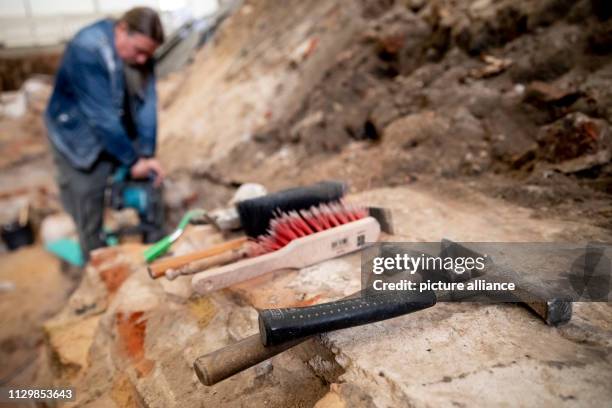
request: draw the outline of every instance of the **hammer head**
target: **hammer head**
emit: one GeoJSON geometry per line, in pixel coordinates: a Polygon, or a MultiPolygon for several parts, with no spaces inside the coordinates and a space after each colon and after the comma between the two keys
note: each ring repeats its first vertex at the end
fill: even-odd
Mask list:
{"type": "MultiPolygon", "coordinates": [[[[566,299],[558,296],[551,296],[540,283],[531,280],[524,276],[520,276],[514,271],[510,269],[501,267],[493,263],[489,257],[487,266],[480,275],[489,282],[515,282],[516,289],[511,294],[516,301],[526,306],[542,318],[547,325],[556,326],[569,322],[572,316],[572,303],[570,299],[566,299]]],[[[446,252],[447,256],[480,256],[482,255],[460,244],[444,239],[442,242],[442,253],[446,252]]],[[[472,271],[472,278],[478,276],[472,271]]]]}
{"type": "Polygon", "coordinates": [[[380,225],[382,231],[388,234],[392,235],[395,233],[393,223],[391,210],[386,208],[380,207],[368,207],[368,211],[370,216],[376,219],[380,225]]]}

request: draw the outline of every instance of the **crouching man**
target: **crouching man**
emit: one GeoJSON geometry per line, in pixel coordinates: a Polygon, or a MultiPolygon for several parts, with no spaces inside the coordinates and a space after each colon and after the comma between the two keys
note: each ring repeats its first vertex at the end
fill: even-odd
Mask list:
{"type": "Polygon", "coordinates": [[[158,187],[164,176],[164,171],[155,156],[157,119],[153,53],[165,40],[159,15],[151,8],[139,7],[126,12],[118,21],[107,19],[96,22],[80,30],[67,45],[56,77],[54,89],[45,113],[45,120],[57,170],[62,203],[67,212],[72,216],[76,225],[84,258],[88,259],[89,251],[104,245],[102,234],[105,189],[109,176],[119,166],[128,166],[131,177],[137,179],[153,176],[158,187]]]}

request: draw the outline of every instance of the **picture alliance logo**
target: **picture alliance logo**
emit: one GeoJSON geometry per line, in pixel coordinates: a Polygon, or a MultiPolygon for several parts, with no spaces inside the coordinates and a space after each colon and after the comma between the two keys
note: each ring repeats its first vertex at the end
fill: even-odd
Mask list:
{"type": "MultiPolygon", "coordinates": [[[[367,257],[364,272],[372,274],[391,283],[399,279],[400,273],[419,274],[423,280],[442,281],[459,281],[467,271],[467,279],[478,277],[484,281],[514,283],[519,287],[523,285],[532,285],[539,288],[541,295],[553,298],[561,298],[573,301],[598,302],[612,302],[612,245],[601,243],[575,244],[571,243],[475,243],[468,247],[457,244],[450,245],[441,251],[433,244],[428,248],[405,245],[399,245],[384,247],[371,257],[367,257]],[[427,253],[439,252],[438,257],[427,253]]],[[[363,282],[370,282],[369,277],[363,282]]]]}
{"type": "Polygon", "coordinates": [[[589,244],[582,255],[575,260],[571,267],[567,282],[575,295],[573,298],[584,301],[609,301],[611,276],[612,267],[610,259],[605,255],[605,247],[589,244]]]}

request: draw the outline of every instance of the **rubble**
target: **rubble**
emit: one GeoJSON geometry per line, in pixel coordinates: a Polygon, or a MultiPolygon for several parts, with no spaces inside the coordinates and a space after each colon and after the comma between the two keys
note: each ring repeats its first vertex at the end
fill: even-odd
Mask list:
{"type": "Polygon", "coordinates": [[[549,162],[558,163],[577,158],[595,154],[601,152],[602,156],[600,165],[606,163],[605,158],[612,154],[612,144],[606,123],[590,118],[582,113],[576,113],[567,115],[567,116],[547,126],[543,127],[537,137],[539,148],[539,155],[541,159],[549,162]]]}
{"type": "Polygon", "coordinates": [[[483,62],[487,65],[479,69],[474,69],[470,71],[470,77],[477,79],[489,78],[496,75],[500,74],[512,65],[512,61],[508,59],[502,59],[489,55],[483,55],[482,58],[483,62]]]}

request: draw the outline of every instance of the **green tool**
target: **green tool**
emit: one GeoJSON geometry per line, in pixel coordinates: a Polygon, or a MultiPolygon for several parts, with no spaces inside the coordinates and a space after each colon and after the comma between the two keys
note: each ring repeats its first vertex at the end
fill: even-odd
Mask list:
{"type": "Polygon", "coordinates": [[[177,228],[171,234],[166,236],[145,250],[143,253],[146,262],[150,263],[168,251],[171,245],[181,236],[190,220],[195,217],[203,215],[206,212],[200,208],[195,210],[191,210],[186,213],[181,220],[177,228]]]}

